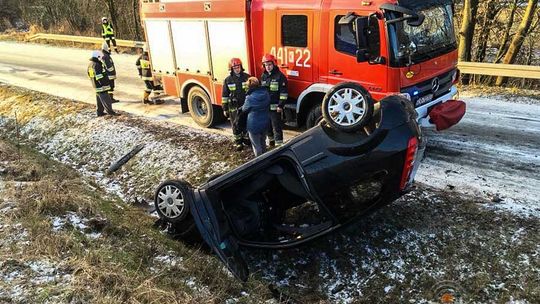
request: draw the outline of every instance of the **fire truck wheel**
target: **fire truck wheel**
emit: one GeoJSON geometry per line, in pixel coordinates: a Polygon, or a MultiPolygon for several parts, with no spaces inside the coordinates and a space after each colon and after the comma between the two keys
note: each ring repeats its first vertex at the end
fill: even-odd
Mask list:
{"type": "Polygon", "coordinates": [[[179,224],[186,220],[190,214],[190,209],[189,205],[192,199],[192,188],[190,184],[186,182],[177,180],[167,180],[159,185],[156,191],[154,201],[156,211],[161,219],[167,222],[174,224],[179,224]]]}
{"type": "Polygon", "coordinates": [[[326,122],[335,129],[346,132],[355,132],[362,129],[370,120],[373,113],[374,105],[370,95],[363,87],[358,84],[350,82],[346,82],[334,86],[324,97],[322,105],[322,114],[326,122]]]}
{"type": "Polygon", "coordinates": [[[189,90],[188,99],[188,106],[190,114],[194,121],[199,125],[203,127],[210,127],[214,125],[217,121],[217,116],[215,112],[215,108],[210,99],[209,95],[201,88],[196,86],[189,90]]]}
{"type": "Polygon", "coordinates": [[[313,127],[318,125],[322,120],[323,119],[321,105],[317,102],[310,110],[306,119],[306,128],[309,129],[313,127]]]}

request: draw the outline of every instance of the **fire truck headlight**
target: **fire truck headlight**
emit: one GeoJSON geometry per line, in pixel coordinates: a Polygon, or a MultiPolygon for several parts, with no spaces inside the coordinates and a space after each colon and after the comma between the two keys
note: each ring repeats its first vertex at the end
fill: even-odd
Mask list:
{"type": "Polygon", "coordinates": [[[411,101],[411,95],[408,93],[399,93],[401,94],[397,94],[397,95],[405,98],[410,101],[411,101]]]}

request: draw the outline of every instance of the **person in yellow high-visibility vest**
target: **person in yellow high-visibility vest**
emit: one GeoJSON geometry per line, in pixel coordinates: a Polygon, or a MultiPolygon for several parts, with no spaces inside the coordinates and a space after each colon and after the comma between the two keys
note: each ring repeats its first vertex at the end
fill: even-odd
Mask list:
{"type": "Polygon", "coordinates": [[[114,30],[111,24],[108,20],[107,17],[102,17],[102,36],[110,49],[111,45],[111,41],[112,42],[114,51],[118,53],[117,45],[116,42],[115,37],[114,30]]]}
{"type": "Polygon", "coordinates": [[[148,52],[148,47],[145,45],[140,51],[140,55],[136,62],[137,67],[139,76],[145,83],[145,89],[143,95],[142,102],[145,104],[151,104],[155,103],[150,98],[151,93],[154,92],[154,96],[158,96],[163,93],[163,89],[161,85],[156,85],[154,82],[154,77],[152,73],[152,69],[150,59],[148,52]]]}

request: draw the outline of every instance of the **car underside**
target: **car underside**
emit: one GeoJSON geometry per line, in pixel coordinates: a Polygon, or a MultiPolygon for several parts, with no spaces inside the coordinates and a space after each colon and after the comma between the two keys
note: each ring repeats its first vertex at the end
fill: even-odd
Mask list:
{"type": "Polygon", "coordinates": [[[260,156],[229,172],[213,178],[196,189],[182,181],[168,181],[159,186],[156,195],[156,208],[161,218],[187,233],[197,232],[216,253],[238,279],[247,280],[249,272],[241,253],[240,247],[277,248],[288,248],[307,242],[357,220],[364,215],[399,198],[411,185],[423,151],[420,130],[416,122],[414,109],[407,100],[396,96],[391,96],[382,101],[370,119],[357,130],[348,129],[344,131],[324,121],[317,126],[292,139],[284,145],[260,156]]]}

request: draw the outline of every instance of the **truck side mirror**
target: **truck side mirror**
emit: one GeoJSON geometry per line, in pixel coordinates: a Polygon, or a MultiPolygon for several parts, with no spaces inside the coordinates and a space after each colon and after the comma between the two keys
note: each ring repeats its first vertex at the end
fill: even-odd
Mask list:
{"type": "Polygon", "coordinates": [[[357,46],[357,50],[356,54],[357,62],[365,62],[369,60],[370,55],[368,49],[369,49],[368,44],[367,38],[365,34],[368,26],[368,17],[356,17],[354,20],[354,28],[355,38],[357,46]]]}
{"type": "Polygon", "coordinates": [[[355,32],[358,45],[357,58],[357,62],[363,62],[367,61],[371,64],[386,64],[386,59],[380,56],[380,32],[377,14],[373,14],[368,17],[358,17],[355,21],[355,26],[356,30],[355,32]]]}
{"type": "Polygon", "coordinates": [[[380,34],[379,20],[376,14],[373,14],[368,17],[368,24],[366,38],[367,36],[367,41],[368,51],[370,55],[369,62],[371,64],[386,64],[386,61],[384,57],[381,57],[380,50],[381,45],[380,34]]]}
{"type": "Polygon", "coordinates": [[[362,49],[358,49],[356,52],[356,56],[357,62],[364,62],[369,61],[369,55],[367,51],[368,50],[364,48],[362,49]]]}

